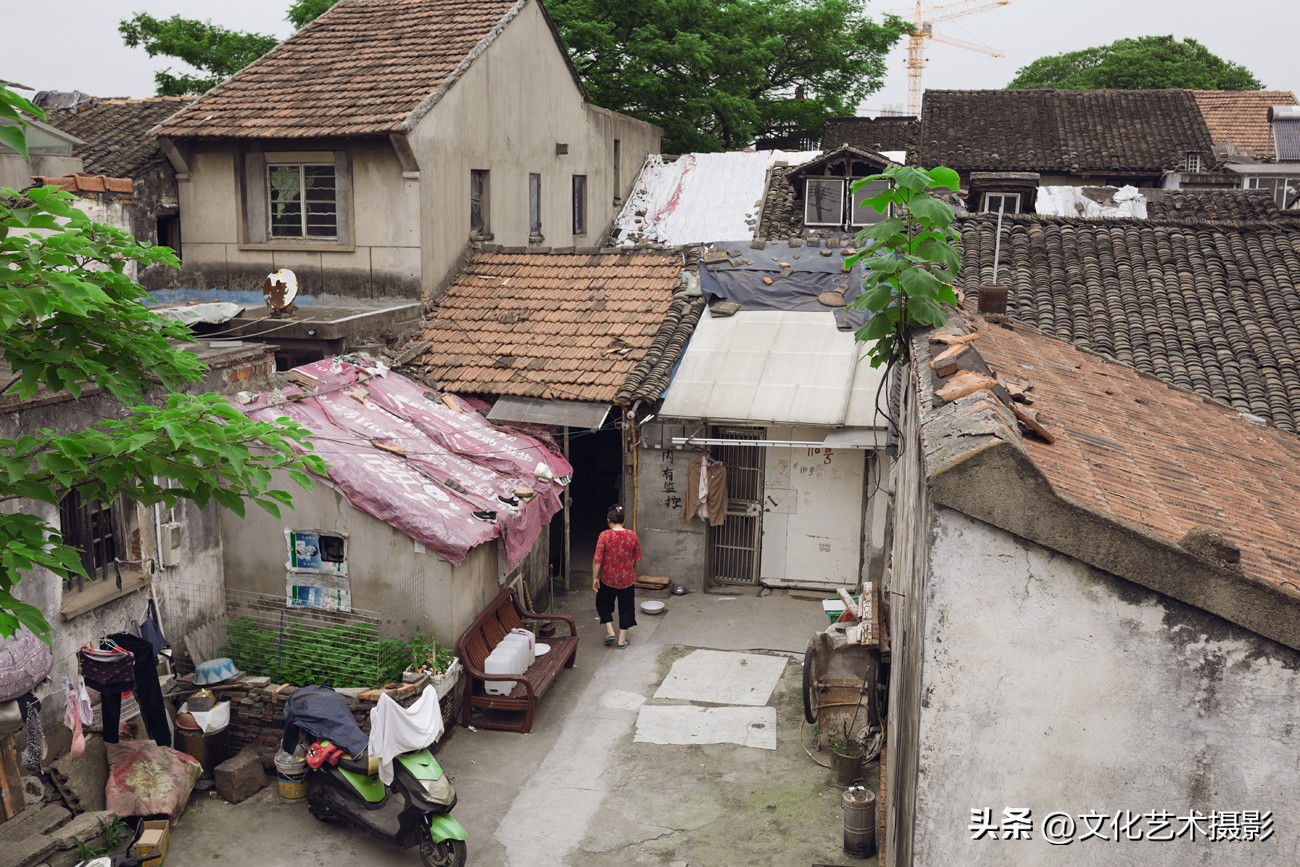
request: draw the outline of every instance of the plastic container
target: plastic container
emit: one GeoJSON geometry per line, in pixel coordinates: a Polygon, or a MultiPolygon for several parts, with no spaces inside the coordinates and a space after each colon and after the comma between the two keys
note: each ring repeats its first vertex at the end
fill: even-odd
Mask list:
{"type": "Polygon", "coordinates": [[[527,641],[530,649],[530,654],[534,654],[530,658],[535,658],[534,649],[538,637],[532,632],[526,629],[517,628],[511,630],[510,634],[514,635],[527,641]]]}
{"type": "Polygon", "coordinates": [[[275,764],[280,797],[284,800],[292,802],[302,800],[306,795],[306,785],[305,778],[307,771],[306,760],[289,754],[281,750],[275,758],[275,764]]]}
{"type": "MultiPolygon", "coordinates": [[[[845,612],[845,606],[842,600],[838,596],[833,598],[827,598],[822,601],[823,609],[831,624],[835,624],[845,612]]],[[[861,600],[861,596],[855,595],[853,597],[855,604],[860,604],[861,600]]]]}
{"type": "MultiPolygon", "coordinates": [[[[486,659],[484,665],[485,673],[491,675],[515,675],[523,673],[519,668],[522,659],[519,654],[520,648],[502,643],[498,645],[486,659]]],[[[506,695],[514,689],[517,681],[511,680],[501,681],[484,681],[484,691],[490,695],[506,695]]]]}
{"type": "Polygon", "coordinates": [[[502,645],[517,648],[517,652],[523,661],[523,667],[517,673],[522,674],[532,663],[535,658],[535,642],[516,632],[512,632],[504,637],[501,643],[502,645]]]}

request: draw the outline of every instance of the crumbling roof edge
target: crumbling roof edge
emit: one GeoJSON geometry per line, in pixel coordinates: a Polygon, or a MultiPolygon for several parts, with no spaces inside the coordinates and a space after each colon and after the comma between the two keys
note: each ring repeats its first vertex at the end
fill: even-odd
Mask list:
{"type": "MultiPolygon", "coordinates": [[[[1024,449],[1013,413],[986,390],[935,407],[930,344],[931,330],[912,339],[912,377],[917,396],[923,465],[931,501],[1174,599],[1210,613],[1291,648],[1300,650],[1300,596],[1242,571],[1236,571],[1189,552],[1173,542],[1059,494],[1024,449]]],[[[972,332],[954,313],[942,330],[957,334],[972,332]]],[[[984,364],[981,358],[966,360],[964,368],[984,364]]]]}

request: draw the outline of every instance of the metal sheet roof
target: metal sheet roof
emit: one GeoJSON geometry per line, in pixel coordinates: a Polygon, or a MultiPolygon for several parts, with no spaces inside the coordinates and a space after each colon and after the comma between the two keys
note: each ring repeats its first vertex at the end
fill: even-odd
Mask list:
{"type": "Polygon", "coordinates": [[[486,416],[491,421],[503,421],[585,429],[597,429],[601,428],[611,408],[609,403],[543,399],[527,397],[501,396],[486,416]]]}
{"type": "MultiPolygon", "coordinates": [[[[790,424],[860,427],[886,426],[885,418],[872,412],[884,371],[870,367],[852,333],[838,330],[832,312],[742,311],[730,317],[703,316],[685,352],[661,410],[660,416],[790,424]]],[[[884,394],[880,393],[880,406],[884,407],[884,394]]]]}

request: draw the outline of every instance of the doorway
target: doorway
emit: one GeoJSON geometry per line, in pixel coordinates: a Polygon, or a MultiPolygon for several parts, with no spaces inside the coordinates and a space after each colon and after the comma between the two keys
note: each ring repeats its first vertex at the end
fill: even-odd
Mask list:
{"type": "MultiPolygon", "coordinates": [[[[573,477],[568,489],[570,499],[570,546],[571,574],[568,581],[569,588],[580,587],[583,580],[591,580],[591,566],[598,534],[606,528],[606,514],[611,505],[622,502],[623,487],[622,433],[617,427],[610,429],[569,431],[569,460],[573,468],[573,477]]],[[[562,512],[552,519],[550,529],[551,566],[555,575],[564,575],[564,520],[562,512]]]]}
{"type": "Polygon", "coordinates": [[[762,440],[766,432],[761,428],[735,427],[716,427],[713,438],[742,441],[734,444],[713,446],[713,458],[726,466],[728,505],[723,525],[709,526],[707,536],[709,574],[714,583],[755,585],[760,574],[762,503],[764,484],[764,467],[763,452],[760,446],[743,444],[745,440],[762,440]]]}

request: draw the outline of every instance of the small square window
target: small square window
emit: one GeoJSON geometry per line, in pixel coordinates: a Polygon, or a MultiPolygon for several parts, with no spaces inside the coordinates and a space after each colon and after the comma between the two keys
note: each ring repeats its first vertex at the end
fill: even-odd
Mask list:
{"type": "Polygon", "coordinates": [[[267,165],[267,187],[269,203],[269,231],[272,238],[333,238],[337,236],[337,205],[335,167],[331,164],[284,163],[267,165]]]}
{"type": "Polygon", "coordinates": [[[842,226],[844,218],[845,185],[842,179],[810,178],[805,181],[805,226],[842,226]]]}
{"type": "Polygon", "coordinates": [[[1201,173],[1203,169],[1201,154],[1196,152],[1188,152],[1185,157],[1183,171],[1189,173],[1201,173]]]}
{"type": "Polygon", "coordinates": [[[583,175],[574,175],[572,180],[573,204],[573,234],[578,235],[586,234],[587,230],[586,200],[587,192],[587,177],[583,175]]]}
{"type": "Polygon", "coordinates": [[[982,211],[990,213],[1004,213],[1009,214],[1020,213],[1020,193],[985,193],[982,211]]]}
{"type": "Polygon", "coordinates": [[[472,235],[479,236],[490,234],[489,217],[489,196],[490,174],[488,170],[471,170],[470,189],[470,229],[472,235]]]}
{"type": "Polygon", "coordinates": [[[529,218],[530,236],[538,238],[541,234],[541,175],[537,173],[529,173],[529,218]]]}

